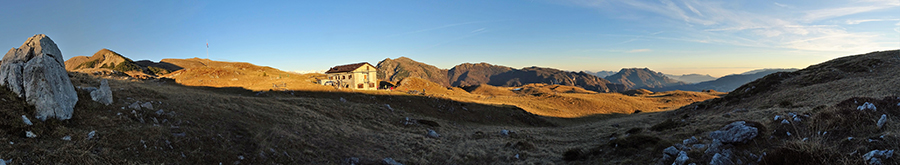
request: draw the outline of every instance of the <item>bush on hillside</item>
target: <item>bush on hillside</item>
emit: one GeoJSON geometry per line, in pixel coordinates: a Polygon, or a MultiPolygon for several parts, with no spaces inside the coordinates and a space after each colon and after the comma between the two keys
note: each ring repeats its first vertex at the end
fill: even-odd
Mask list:
{"type": "Polygon", "coordinates": [[[148,69],[152,74],[157,75],[162,75],[170,73],[170,71],[162,68],[150,66],[148,66],[148,69]]]}
{"type": "Polygon", "coordinates": [[[120,71],[120,72],[135,71],[141,71],[141,67],[133,63],[127,61],[123,61],[113,67],[113,70],[120,71]]]}
{"type": "Polygon", "coordinates": [[[76,69],[87,68],[91,68],[95,67],[95,66],[99,61],[99,59],[94,60],[90,61],[80,64],[76,69]]]}

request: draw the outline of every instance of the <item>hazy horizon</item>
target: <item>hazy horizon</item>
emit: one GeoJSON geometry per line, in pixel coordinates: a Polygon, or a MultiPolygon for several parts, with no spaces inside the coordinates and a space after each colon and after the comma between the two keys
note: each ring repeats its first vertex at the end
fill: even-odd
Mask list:
{"type": "Polygon", "coordinates": [[[900,15],[896,14],[900,0],[793,1],[723,1],[689,0],[634,1],[577,0],[537,1],[462,1],[312,2],[285,1],[264,3],[232,1],[168,1],[145,3],[130,1],[22,1],[2,6],[0,20],[8,25],[0,28],[0,46],[19,47],[25,39],[35,34],[48,34],[58,45],[66,59],[76,56],[89,56],[100,49],[107,48],[133,59],[158,61],[164,58],[207,58],[207,40],[209,44],[209,58],[215,60],[248,62],[289,71],[324,70],[336,65],[360,62],[376,63],[386,58],[406,57],[445,69],[464,63],[484,62],[518,68],[533,66],[547,67],[570,71],[617,71],[623,68],[648,68],[668,74],[707,74],[717,77],[765,68],[802,68],[838,57],[900,48],[900,15]]]}

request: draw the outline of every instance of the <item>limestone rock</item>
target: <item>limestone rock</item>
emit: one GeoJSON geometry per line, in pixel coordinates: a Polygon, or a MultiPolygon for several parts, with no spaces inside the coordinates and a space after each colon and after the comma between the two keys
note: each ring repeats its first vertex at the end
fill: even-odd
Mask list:
{"type": "Polygon", "coordinates": [[[893,154],[894,150],[873,150],[863,155],[864,161],[865,159],[868,164],[875,165],[879,165],[883,164],[883,160],[891,158],[893,154]]]}
{"type": "Polygon", "coordinates": [[[31,138],[36,138],[37,136],[37,135],[30,131],[26,131],[25,134],[26,132],[26,137],[31,138]]]}
{"type": "Polygon", "coordinates": [[[436,131],[432,130],[429,129],[427,133],[427,136],[434,138],[439,138],[440,136],[436,131]]]}
{"type": "Polygon", "coordinates": [[[22,115],[23,122],[27,125],[31,126],[32,125],[34,124],[28,119],[26,115],[22,115]]]}
{"type": "Polygon", "coordinates": [[[691,138],[683,140],[683,143],[682,144],[686,145],[690,145],[694,144],[699,143],[699,141],[696,137],[692,136],[691,138]]]}
{"type": "Polygon", "coordinates": [[[677,156],[677,155],[679,152],[680,151],[673,146],[671,146],[667,148],[663,151],[665,155],[677,156]]]}
{"type": "Polygon", "coordinates": [[[754,127],[746,125],[746,121],[736,121],[720,129],[709,134],[709,138],[719,140],[723,143],[745,143],[754,138],[758,135],[758,129],[754,127]]]}
{"type": "Polygon", "coordinates": [[[142,104],[141,103],[140,107],[152,110],[153,108],[152,104],[150,102],[146,102],[142,104]]]}
{"type": "Polygon", "coordinates": [[[709,155],[720,152],[723,145],[721,141],[717,139],[714,139],[712,143],[708,145],[708,147],[704,153],[708,155],[709,155]]]}
{"type": "Polygon", "coordinates": [[[95,137],[96,135],[96,131],[94,131],[96,130],[92,131],[87,134],[87,138],[85,138],[89,140],[95,137]]]}
{"type": "Polygon", "coordinates": [[[74,86],[72,84],[64,65],[64,59],[56,44],[48,37],[42,34],[38,34],[28,39],[21,47],[11,49],[3,58],[2,63],[0,63],[0,85],[4,85],[20,97],[24,97],[28,103],[34,105],[36,109],[35,116],[39,120],[44,121],[49,118],[55,118],[59,120],[65,120],[71,118],[74,107],[78,99],[74,86]]]}
{"type": "Polygon", "coordinates": [[[877,124],[877,128],[880,129],[883,127],[886,122],[887,118],[886,114],[883,114],[879,120],[878,120],[876,124],[877,124]]]}
{"type": "Polygon", "coordinates": [[[128,108],[134,109],[137,110],[141,110],[140,102],[138,101],[139,102],[135,102],[129,105],[128,108]]]}
{"type": "Polygon", "coordinates": [[[109,105],[113,102],[112,93],[107,80],[103,79],[102,81],[101,79],[101,84],[98,90],[95,90],[90,93],[92,98],[92,100],[96,101],[105,105],[109,105]]]}
{"type": "Polygon", "coordinates": [[[387,165],[404,165],[400,163],[391,158],[385,158],[382,160],[382,164],[387,165]]]}
{"type": "Polygon", "coordinates": [[[685,151],[680,151],[677,158],[676,159],[673,163],[673,165],[683,165],[690,159],[685,151]]]}
{"type": "Polygon", "coordinates": [[[731,161],[730,156],[729,154],[725,153],[716,153],[711,160],[709,164],[710,165],[732,165],[735,164],[731,161]]]}
{"type": "Polygon", "coordinates": [[[857,107],[858,110],[869,110],[876,111],[877,109],[877,108],[874,104],[867,102],[864,103],[864,104],[857,107]]]}

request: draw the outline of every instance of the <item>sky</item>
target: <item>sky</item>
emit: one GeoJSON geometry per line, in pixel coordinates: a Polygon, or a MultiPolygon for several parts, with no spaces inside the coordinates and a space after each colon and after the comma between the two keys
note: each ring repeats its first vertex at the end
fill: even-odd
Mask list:
{"type": "Polygon", "coordinates": [[[628,1],[608,0],[478,0],[440,1],[420,0],[318,1],[93,1],[66,0],[62,1],[17,1],[0,5],[0,46],[17,47],[34,34],[46,34],[58,45],[64,57],[89,56],[101,49],[108,48],[134,60],[158,61],[165,58],[209,58],[215,60],[245,62],[291,71],[317,71],[344,64],[368,62],[374,65],[387,58],[405,57],[446,69],[462,63],[484,62],[518,68],[536,66],[572,71],[617,71],[623,68],[647,68],[669,74],[709,74],[717,77],[762,68],[802,68],[838,57],[878,51],[900,49],[900,0],[806,0],[784,1],[760,0],[681,0],[628,1]]]}

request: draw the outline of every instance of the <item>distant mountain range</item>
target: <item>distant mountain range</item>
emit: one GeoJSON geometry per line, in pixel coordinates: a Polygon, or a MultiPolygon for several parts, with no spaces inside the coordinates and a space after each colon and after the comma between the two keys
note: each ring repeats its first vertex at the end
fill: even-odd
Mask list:
{"type": "Polygon", "coordinates": [[[552,68],[530,67],[519,69],[486,63],[465,63],[457,65],[450,69],[441,69],[431,65],[416,61],[406,57],[401,57],[394,59],[388,58],[377,63],[379,79],[387,81],[396,82],[408,77],[417,77],[434,82],[445,87],[463,87],[484,84],[507,87],[520,86],[533,83],[555,84],[575,86],[598,92],[621,92],[633,89],[647,89],[655,92],[676,90],[693,91],[713,90],[725,92],[731,91],[742,85],[772,73],[785,71],[790,72],[798,69],[762,69],[750,71],[744,73],[725,76],[717,79],[709,75],[689,74],[679,76],[675,75],[668,75],[645,68],[625,68],[615,73],[605,77],[596,76],[611,73],[613,71],[583,72],[570,72],[552,68]]]}
{"type": "Polygon", "coordinates": [[[469,86],[481,84],[487,84],[495,86],[519,86],[534,83],[556,84],[582,87],[582,88],[599,92],[615,92],[628,90],[624,85],[613,83],[605,79],[583,72],[569,72],[551,68],[529,67],[521,69],[515,69],[510,67],[481,63],[474,64],[470,63],[466,63],[455,66],[448,70],[439,68],[404,57],[394,59],[386,59],[378,62],[378,78],[388,81],[397,82],[408,77],[419,77],[448,87],[453,86],[469,86]]]}
{"type": "Polygon", "coordinates": [[[623,68],[617,73],[604,78],[606,78],[612,82],[625,85],[628,89],[649,88],[660,88],[670,86],[683,85],[688,83],[669,78],[664,74],[660,72],[656,72],[647,68],[623,68]]]}
{"type": "Polygon", "coordinates": [[[589,71],[584,71],[585,73],[597,76],[598,77],[604,78],[611,75],[618,73],[617,71],[599,71],[595,72],[589,71]]]}
{"type": "Polygon", "coordinates": [[[707,81],[694,84],[687,84],[675,86],[670,86],[658,88],[651,89],[649,90],[656,91],[669,91],[673,90],[696,91],[708,90],[710,89],[722,92],[729,92],[741,86],[742,85],[760,78],[772,73],[781,72],[791,72],[799,70],[795,68],[791,68],[789,69],[762,69],[750,71],[741,74],[737,74],[725,76],[711,81],[707,81]]]}
{"type": "Polygon", "coordinates": [[[688,74],[678,75],[666,74],[667,77],[680,81],[682,81],[688,83],[697,83],[707,81],[715,80],[717,78],[706,74],[707,75],[697,74],[688,74]]]}

